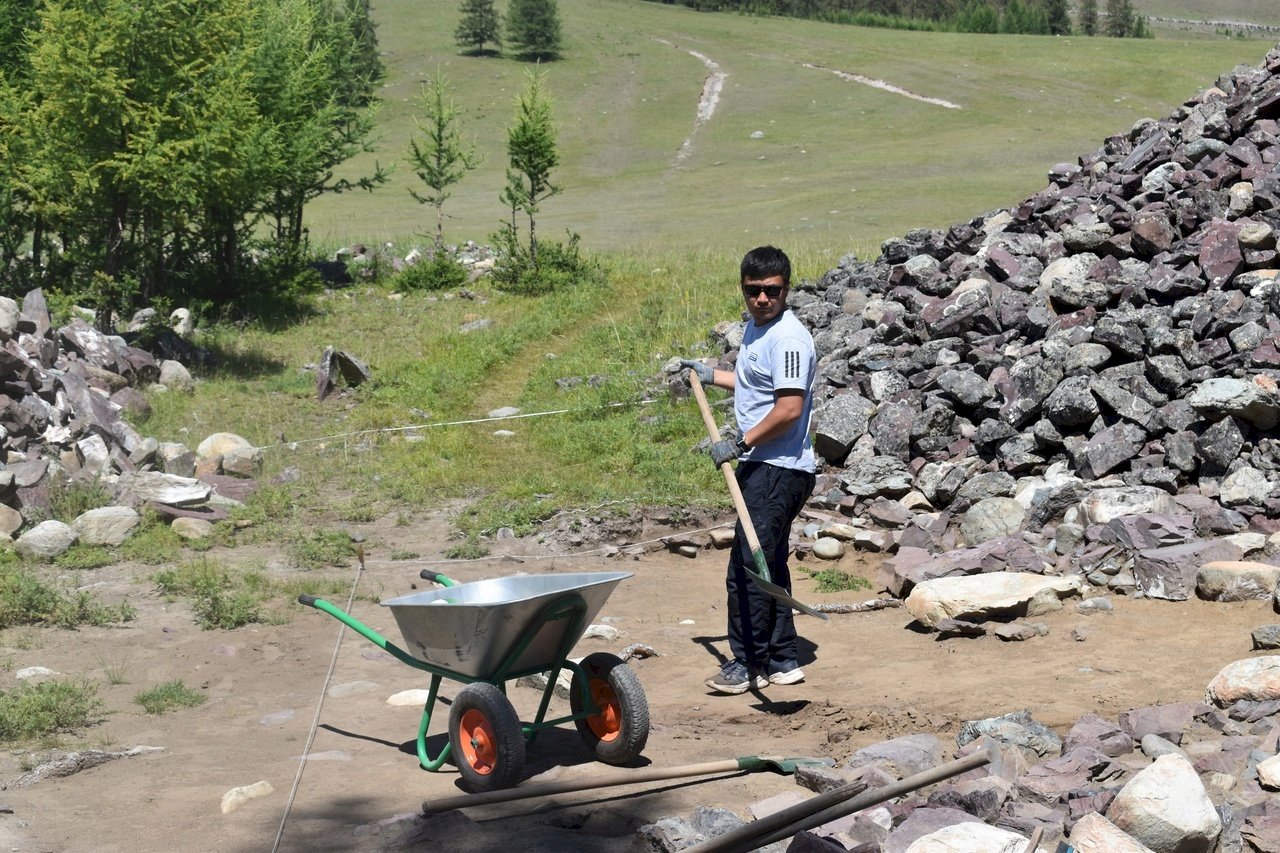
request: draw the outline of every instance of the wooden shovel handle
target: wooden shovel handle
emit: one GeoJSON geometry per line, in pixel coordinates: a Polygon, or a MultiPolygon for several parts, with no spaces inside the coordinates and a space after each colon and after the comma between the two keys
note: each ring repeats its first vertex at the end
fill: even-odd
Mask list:
{"type": "MultiPolygon", "coordinates": [[[[725,478],[749,546],[753,553],[760,551],[761,547],[740,488],[735,476],[733,466],[728,462],[723,462],[720,467],[725,478]]],[[[712,414],[701,382],[695,373],[690,371],[689,380],[710,438],[713,443],[720,440],[719,429],[712,414]]]]}
{"type": "Polygon", "coordinates": [[[454,809],[566,793],[583,790],[720,773],[728,773],[752,768],[744,765],[744,759],[730,759],[668,768],[645,768],[611,774],[600,774],[577,779],[528,784],[514,788],[471,794],[445,797],[423,801],[422,812],[428,814],[454,809]]]}

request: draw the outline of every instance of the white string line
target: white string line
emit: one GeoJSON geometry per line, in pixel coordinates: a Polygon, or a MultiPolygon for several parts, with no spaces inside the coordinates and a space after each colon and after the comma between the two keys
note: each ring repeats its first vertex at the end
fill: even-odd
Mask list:
{"type": "MultiPolygon", "coordinates": [[[[347,624],[339,621],[339,627],[330,663],[323,682],[316,708],[295,776],[282,816],[280,825],[271,849],[272,853],[276,853],[285,832],[285,827],[295,801],[300,785],[303,772],[307,764],[318,726],[325,698],[335,670],[347,624]]],[[[344,612],[350,613],[357,587],[365,565],[362,552],[360,553],[358,566],[344,612]]]]}
{"type": "MultiPolygon", "coordinates": [[[[367,435],[407,431],[439,427],[476,424],[539,417],[577,412],[591,411],[591,409],[566,409],[443,422],[436,422],[395,427],[375,428],[313,438],[291,440],[262,446],[257,449],[266,450],[297,445],[351,438],[367,435]]],[[[651,399],[644,399],[637,401],[603,404],[600,408],[613,408],[651,404],[658,401],[651,399]]]]}

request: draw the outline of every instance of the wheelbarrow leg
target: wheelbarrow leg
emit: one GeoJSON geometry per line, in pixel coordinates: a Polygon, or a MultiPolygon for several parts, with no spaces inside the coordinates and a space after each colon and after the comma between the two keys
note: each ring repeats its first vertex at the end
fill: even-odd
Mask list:
{"type": "Polygon", "coordinates": [[[416,739],[416,746],[418,758],[423,769],[430,771],[438,770],[446,761],[450,755],[451,745],[447,740],[439,755],[432,759],[427,752],[426,737],[442,677],[433,673],[429,690],[429,694],[425,704],[416,739]]]}

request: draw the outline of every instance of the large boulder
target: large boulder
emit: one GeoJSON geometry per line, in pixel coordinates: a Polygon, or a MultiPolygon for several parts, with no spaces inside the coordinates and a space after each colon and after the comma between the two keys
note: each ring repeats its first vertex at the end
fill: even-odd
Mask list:
{"type": "Polygon", "coordinates": [[[1080,594],[1084,582],[1078,577],[1057,577],[1024,572],[994,572],[986,574],[940,578],[923,582],[913,588],[905,603],[906,608],[920,623],[931,628],[947,618],[969,621],[980,621],[994,616],[1025,615],[1027,606],[1035,597],[1050,594],[1062,598],[1080,594]]]}
{"type": "Polygon", "coordinates": [[[1209,853],[1214,850],[1222,827],[1222,822],[1195,769],[1185,757],[1172,753],[1158,757],[1151,765],[1140,771],[1120,790],[1107,813],[1108,819],[1118,828],[1156,853],[1209,853]]]}

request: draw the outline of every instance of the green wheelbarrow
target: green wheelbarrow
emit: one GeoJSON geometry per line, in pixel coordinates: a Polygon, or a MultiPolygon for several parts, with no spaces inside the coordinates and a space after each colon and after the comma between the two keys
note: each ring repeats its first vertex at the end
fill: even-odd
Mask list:
{"type": "Polygon", "coordinates": [[[521,779],[527,746],[542,729],[572,721],[596,760],[622,766],[642,753],[649,733],[648,703],[638,677],[622,659],[610,653],[595,652],[576,662],[567,657],[616,585],[632,573],[606,572],[523,575],[459,584],[444,575],[423,571],[421,576],[444,586],[383,601],[395,618],[406,647],[402,649],[332,603],[310,595],[300,595],[297,601],[334,617],[405,664],[431,674],[431,683],[415,742],[421,767],[437,772],[451,757],[468,789],[480,793],[511,787],[521,779]],[[505,692],[509,680],[547,672],[547,684],[533,722],[523,724],[505,692]],[[445,677],[465,684],[449,706],[448,741],[435,757],[428,753],[426,739],[441,682],[445,677]],[[570,715],[549,719],[545,718],[562,669],[571,671],[570,715]]]}

